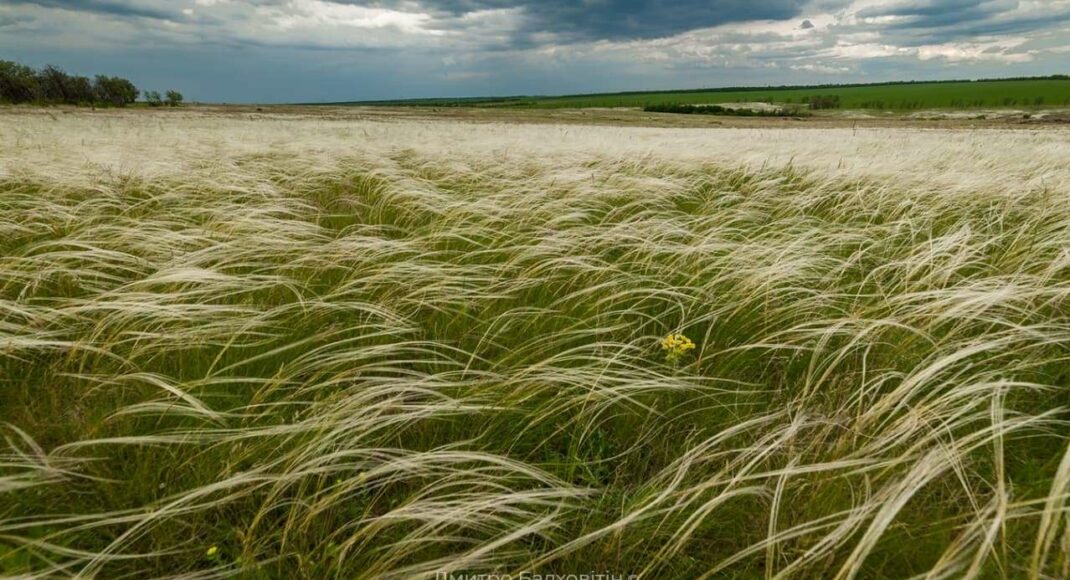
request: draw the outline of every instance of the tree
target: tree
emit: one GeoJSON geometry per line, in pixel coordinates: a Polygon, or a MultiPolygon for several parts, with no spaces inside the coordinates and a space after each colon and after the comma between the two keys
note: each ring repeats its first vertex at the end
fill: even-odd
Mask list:
{"type": "Polygon", "coordinates": [[[168,106],[173,107],[177,107],[181,105],[184,99],[183,95],[179,92],[175,90],[168,90],[166,93],[166,99],[168,106]]]}
{"type": "Polygon", "coordinates": [[[69,75],[61,69],[52,65],[47,65],[38,71],[37,76],[41,91],[41,99],[48,102],[57,103],[67,102],[71,99],[70,80],[69,75]]]}
{"type": "MultiPolygon", "coordinates": [[[[61,103],[78,105],[101,104],[124,106],[136,102],[140,93],[131,81],[117,76],[98,75],[92,80],[84,76],[70,75],[56,66],[48,65],[36,71],[30,67],[12,61],[0,60],[0,103],[23,103],[34,102],[50,104],[61,103]]],[[[177,107],[182,101],[182,95],[176,91],[168,91],[166,104],[177,107]]],[[[146,93],[146,100],[155,106],[162,106],[165,102],[159,92],[146,93]]]]}
{"type": "Polygon", "coordinates": [[[30,67],[9,61],[0,60],[0,102],[15,103],[25,103],[40,99],[40,88],[35,71],[30,67]]]}
{"type": "Polygon", "coordinates": [[[94,87],[98,101],[116,106],[124,106],[136,102],[139,94],[138,90],[129,80],[118,77],[110,77],[103,75],[98,75],[95,80],[94,87]]]}
{"type": "Polygon", "coordinates": [[[159,92],[157,91],[147,91],[145,94],[145,99],[149,106],[154,107],[159,107],[163,105],[163,101],[159,92]]]}
{"type": "Polygon", "coordinates": [[[70,104],[92,104],[96,99],[96,97],[92,82],[87,77],[81,76],[69,76],[67,80],[66,91],[66,102],[70,104]]]}

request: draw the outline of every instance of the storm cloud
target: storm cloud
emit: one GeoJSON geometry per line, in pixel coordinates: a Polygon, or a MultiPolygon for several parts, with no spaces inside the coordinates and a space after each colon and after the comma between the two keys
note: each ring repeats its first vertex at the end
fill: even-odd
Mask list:
{"type": "Polygon", "coordinates": [[[732,85],[886,81],[1066,73],[1066,55],[1070,53],[1070,0],[129,0],[0,0],[0,55],[32,65],[55,64],[81,74],[101,72],[126,75],[147,88],[186,87],[192,99],[265,102],[523,94],[706,87],[732,85]]]}
{"type": "Polygon", "coordinates": [[[150,3],[115,0],[4,0],[0,4],[23,5],[32,5],[41,7],[100,14],[121,17],[131,17],[167,20],[176,17],[179,13],[156,7],[150,3]]]}
{"type": "Polygon", "coordinates": [[[658,38],[675,35],[687,31],[730,23],[763,20],[779,20],[792,18],[800,14],[808,0],[518,0],[427,0],[418,4],[426,9],[455,16],[489,10],[521,8],[526,16],[523,40],[531,41],[532,35],[548,34],[572,40],[617,40],[658,38]]]}

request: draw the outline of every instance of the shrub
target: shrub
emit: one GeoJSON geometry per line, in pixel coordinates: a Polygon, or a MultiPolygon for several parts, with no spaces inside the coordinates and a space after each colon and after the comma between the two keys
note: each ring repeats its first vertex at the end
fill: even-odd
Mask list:
{"type": "Polygon", "coordinates": [[[104,103],[116,106],[124,106],[136,102],[139,91],[129,80],[118,77],[110,77],[103,75],[97,75],[94,87],[96,92],[97,100],[104,103]]]}
{"type": "Polygon", "coordinates": [[[669,103],[647,105],[642,109],[646,112],[728,116],[755,117],[777,117],[800,116],[801,112],[796,108],[781,108],[773,110],[756,110],[745,108],[728,108],[718,105],[700,105],[669,103]]]}
{"type": "Polygon", "coordinates": [[[168,90],[166,93],[166,101],[169,107],[177,107],[181,105],[184,99],[183,95],[179,92],[175,90],[168,90]]]}
{"type": "Polygon", "coordinates": [[[24,103],[33,101],[38,99],[41,91],[38,78],[33,68],[10,61],[0,61],[0,102],[13,103],[24,103]]]}
{"type": "Polygon", "coordinates": [[[837,95],[821,95],[808,98],[811,110],[840,109],[840,97],[837,95]]]}

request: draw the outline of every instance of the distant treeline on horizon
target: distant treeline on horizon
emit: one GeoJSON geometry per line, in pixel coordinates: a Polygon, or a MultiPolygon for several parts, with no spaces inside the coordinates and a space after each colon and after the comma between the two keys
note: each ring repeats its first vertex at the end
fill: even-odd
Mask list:
{"type": "MultiPolygon", "coordinates": [[[[11,61],[0,60],[0,103],[13,104],[61,104],[95,106],[125,106],[136,102],[142,93],[130,80],[117,76],[97,75],[92,79],[85,76],[72,75],[55,66],[49,65],[37,69],[11,61]]],[[[166,100],[156,91],[145,92],[146,100],[150,105],[164,105],[176,106],[183,101],[182,94],[172,90],[166,92],[166,100]]]]}

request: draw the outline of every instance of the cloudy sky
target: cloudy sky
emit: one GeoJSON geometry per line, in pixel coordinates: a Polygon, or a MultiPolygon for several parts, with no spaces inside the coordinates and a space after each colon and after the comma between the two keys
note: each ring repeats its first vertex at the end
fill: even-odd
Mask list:
{"type": "Polygon", "coordinates": [[[296,102],[446,96],[545,94],[672,88],[1036,75],[1070,72],[1070,0],[0,0],[0,57],[36,66],[54,64],[76,74],[110,73],[126,76],[145,89],[180,88],[193,100],[228,102],[296,102]]]}

